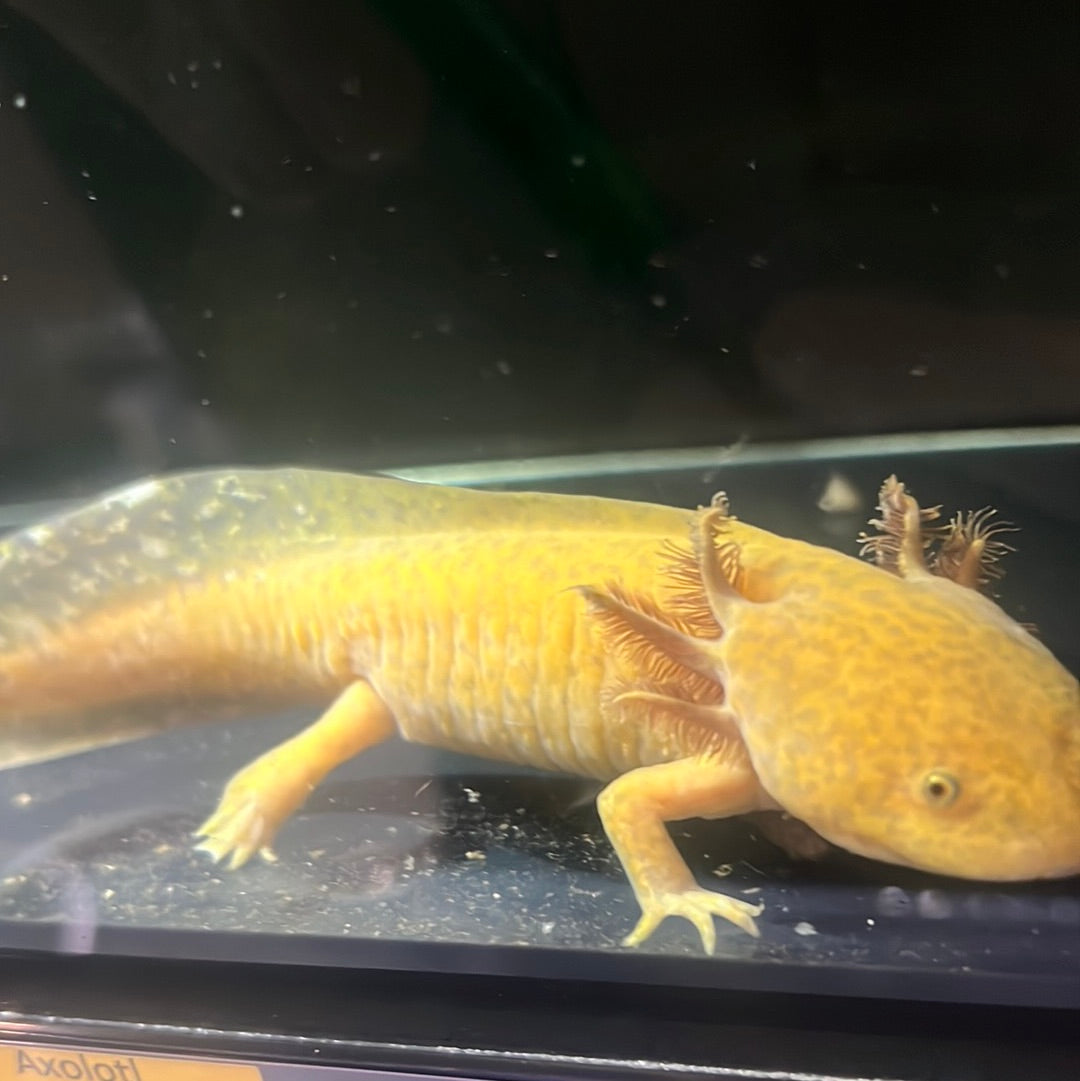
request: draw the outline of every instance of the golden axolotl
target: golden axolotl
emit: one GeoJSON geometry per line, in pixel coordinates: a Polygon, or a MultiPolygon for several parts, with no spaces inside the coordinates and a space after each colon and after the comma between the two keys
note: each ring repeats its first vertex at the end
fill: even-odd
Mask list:
{"type": "Polygon", "coordinates": [[[923,561],[925,517],[898,485],[885,492],[881,538],[870,544],[882,567],[756,529],[716,509],[697,512],[628,501],[532,493],[492,493],[325,472],[286,470],[207,471],[144,482],[0,541],[0,766],[142,735],[119,707],[215,700],[332,703],[312,725],[236,773],[200,833],[204,850],[236,867],[269,845],[281,825],[333,767],[396,733],[412,741],[609,781],[599,798],[600,816],[641,904],[642,916],[626,943],[640,944],[668,914],[691,919],[711,953],[718,915],[755,934],[759,906],[698,887],[664,825],[685,818],[788,811],[830,842],[886,860],[956,875],[1006,880],[1080,872],[1080,703],[1076,681],[1038,642],[974,589],[992,564],[997,544],[983,518],[958,518],[944,534],[932,569],[923,561]]]}

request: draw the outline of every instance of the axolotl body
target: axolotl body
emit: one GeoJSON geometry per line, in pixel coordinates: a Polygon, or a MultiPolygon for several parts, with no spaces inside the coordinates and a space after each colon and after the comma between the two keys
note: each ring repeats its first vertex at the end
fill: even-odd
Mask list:
{"type": "Polygon", "coordinates": [[[1003,549],[985,515],[960,516],[941,528],[893,478],[883,487],[877,535],[864,540],[874,563],[767,532],[735,519],[722,499],[698,512],[638,502],[537,493],[492,493],[316,470],[203,471],[143,482],[0,541],[0,768],[137,736],[154,727],[168,702],[330,702],[315,723],[237,772],[199,833],[202,849],[236,867],[269,846],[281,825],[334,766],[395,734],[425,744],[602,779],[599,814],[643,910],[627,944],[639,944],[670,914],[691,920],[711,953],[717,915],[756,935],[760,906],[700,887],[672,843],[667,822],[777,811],[798,827],[864,856],[963,877],[1003,881],[1080,873],[1080,688],[1040,642],[980,592],[1003,549]]]}

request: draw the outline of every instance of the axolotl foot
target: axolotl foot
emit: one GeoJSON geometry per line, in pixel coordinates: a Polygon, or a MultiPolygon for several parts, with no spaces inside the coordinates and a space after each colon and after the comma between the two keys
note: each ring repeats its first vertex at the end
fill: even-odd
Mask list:
{"type": "Polygon", "coordinates": [[[210,853],[216,863],[228,858],[229,870],[243,866],[257,851],[268,861],[275,860],[270,845],[280,826],[306,798],[312,788],[301,773],[286,768],[278,747],[239,771],[227,785],[216,810],[194,833],[201,839],[195,850],[210,853]]]}
{"type": "Polygon", "coordinates": [[[764,905],[754,904],[702,889],[689,889],[684,891],[663,893],[642,901],[642,915],[634,929],[623,941],[623,946],[638,946],[650,936],[664,919],[670,916],[680,916],[690,921],[698,931],[706,954],[713,955],[716,942],[715,917],[722,917],[756,938],[760,935],[754,919],[764,910],[764,905]]]}
{"type": "Polygon", "coordinates": [[[265,859],[274,860],[269,845],[286,819],[301,806],[325,775],[350,757],[389,737],[396,729],[392,715],[368,683],[360,679],[346,688],[316,722],[238,771],[228,783],[216,810],[194,834],[204,839],[196,848],[209,853],[217,863],[229,855],[229,869],[239,868],[259,851],[265,859]]]}

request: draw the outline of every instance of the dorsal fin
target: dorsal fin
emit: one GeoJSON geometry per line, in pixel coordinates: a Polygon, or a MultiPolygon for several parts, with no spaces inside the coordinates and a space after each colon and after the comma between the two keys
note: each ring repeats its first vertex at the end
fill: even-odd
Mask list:
{"type": "Polygon", "coordinates": [[[107,493],[86,504],[0,539],[0,652],[34,644],[51,631],[126,596],[136,598],[141,590],[229,571],[232,567],[262,565],[375,536],[459,530],[536,530],[538,522],[558,531],[593,530],[666,535],[687,528],[689,512],[647,503],[531,492],[495,493],[373,476],[300,468],[199,470],[146,479],[107,493]]]}

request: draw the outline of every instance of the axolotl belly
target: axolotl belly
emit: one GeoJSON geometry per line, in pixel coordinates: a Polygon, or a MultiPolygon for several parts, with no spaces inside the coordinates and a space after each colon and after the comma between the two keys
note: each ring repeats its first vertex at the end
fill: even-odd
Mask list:
{"type": "Polygon", "coordinates": [[[718,915],[755,934],[758,906],[699,887],[670,840],[666,822],[761,812],[786,812],[827,840],[877,858],[957,875],[1005,880],[1080,872],[1080,700],[1076,682],[1037,641],[977,590],[998,552],[983,518],[960,518],[938,537],[940,559],[926,564],[926,515],[897,485],[883,493],[881,535],[869,545],[880,566],[755,529],[717,508],[695,512],[635,502],[531,493],[489,493],[316,471],[207,471],[144,482],[0,541],[0,767],[143,734],[124,720],[188,701],[329,703],[315,723],[237,772],[200,832],[202,849],[236,867],[268,847],[282,824],[333,767],[390,736],[607,781],[598,809],[643,910],[628,943],[641,943],[668,914],[690,918],[711,952],[718,915]]]}

